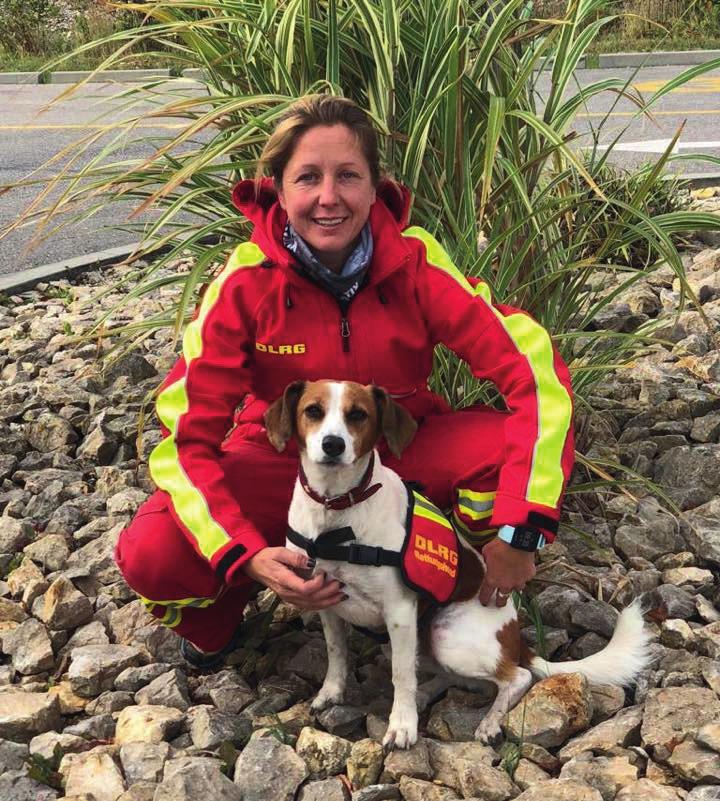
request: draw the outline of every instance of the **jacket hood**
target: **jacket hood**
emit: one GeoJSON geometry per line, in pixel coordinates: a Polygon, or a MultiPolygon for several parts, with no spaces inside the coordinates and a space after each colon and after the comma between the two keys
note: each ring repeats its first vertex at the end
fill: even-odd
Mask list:
{"type": "MultiPolygon", "coordinates": [[[[232,194],[233,205],[254,225],[252,241],[256,242],[267,256],[280,264],[289,265],[292,258],[282,245],[282,236],[287,220],[287,215],[280,205],[273,179],[265,177],[259,181],[248,179],[239,182],[234,188],[232,194]]],[[[400,233],[408,226],[411,195],[406,187],[390,180],[383,180],[377,185],[376,200],[371,207],[369,220],[374,240],[379,242],[381,233],[385,242],[390,229],[395,229],[398,244],[404,257],[409,251],[400,233]]],[[[395,259],[391,258],[381,267],[374,268],[374,281],[384,276],[379,272],[388,273],[392,269],[395,259]]]]}

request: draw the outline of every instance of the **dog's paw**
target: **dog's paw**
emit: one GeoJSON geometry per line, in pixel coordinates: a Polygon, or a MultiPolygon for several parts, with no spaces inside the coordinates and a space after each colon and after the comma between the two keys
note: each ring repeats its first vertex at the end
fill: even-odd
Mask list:
{"type": "Polygon", "coordinates": [[[492,745],[502,736],[501,718],[491,715],[487,715],[481,722],[476,729],[474,735],[474,739],[484,745],[492,745]]]}
{"type": "Polygon", "coordinates": [[[312,713],[318,713],[331,706],[342,704],[344,693],[341,689],[335,688],[322,688],[312,703],[310,709],[312,713]]]}
{"type": "Polygon", "coordinates": [[[392,714],[382,743],[383,748],[386,753],[394,749],[409,749],[416,743],[418,738],[417,725],[417,714],[408,713],[392,714]]]}

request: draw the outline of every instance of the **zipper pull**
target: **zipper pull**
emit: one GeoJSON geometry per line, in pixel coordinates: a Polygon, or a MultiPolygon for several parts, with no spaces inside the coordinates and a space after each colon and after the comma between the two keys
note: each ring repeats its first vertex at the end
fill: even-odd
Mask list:
{"type": "Polygon", "coordinates": [[[349,352],[350,348],[349,338],[350,336],[350,327],[349,322],[344,316],[341,320],[341,333],[343,348],[343,352],[349,352]]]}

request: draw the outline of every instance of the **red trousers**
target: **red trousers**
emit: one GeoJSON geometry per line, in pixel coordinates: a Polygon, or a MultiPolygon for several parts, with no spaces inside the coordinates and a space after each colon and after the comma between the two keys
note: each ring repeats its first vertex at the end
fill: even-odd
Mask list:
{"type": "MultiPolygon", "coordinates": [[[[120,535],[115,556],[124,577],[155,617],[204,651],[220,650],[229,640],[242,619],[244,607],[257,585],[249,579],[233,586],[223,585],[204,558],[198,554],[170,514],[168,494],[158,490],[141,506],[131,524],[120,535]]],[[[381,449],[381,460],[405,479],[420,482],[424,492],[438,507],[452,511],[453,521],[474,544],[481,546],[497,532],[488,527],[504,445],[503,431],[506,414],[488,408],[476,407],[462,411],[430,416],[420,423],[416,436],[399,460],[381,449]]],[[[267,441],[234,441],[233,451],[223,454],[221,464],[243,512],[273,546],[285,545],[287,514],[298,467],[297,451],[277,453],[267,441]]]]}

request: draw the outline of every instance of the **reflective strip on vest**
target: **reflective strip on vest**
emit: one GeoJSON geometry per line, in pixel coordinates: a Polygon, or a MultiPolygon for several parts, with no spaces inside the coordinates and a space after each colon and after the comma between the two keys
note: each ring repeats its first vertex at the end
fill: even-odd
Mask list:
{"type": "Polygon", "coordinates": [[[203,351],[203,325],[215,306],[225,283],[239,270],[259,265],[266,257],[255,243],[245,242],[235,249],[222,272],[209,286],[203,298],[198,316],[187,328],[183,338],[183,353],[186,363],[186,373],[176,382],[166,388],[158,397],[156,407],[158,416],[170,434],[155,447],[149,458],[150,474],[156,485],[171,495],[175,512],[196,541],[201,554],[208,560],[231,539],[227,531],[213,518],[203,495],[192,483],[180,463],[176,442],[176,434],[180,420],[189,410],[189,400],[186,389],[186,376],[193,361],[201,356],[203,351]]]}
{"type": "Polygon", "coordinates": [[[465,489],[458,489],[457,511],[472,520],[483,520],[492,517],[495,496],[497,492],[477,492],[465,489]]]}
{"type": "Polygon", "coordinates": [[[549,334],[533,319],[522,313],[504,315],[492,305],[489,288],[485,282],[480,282],[475,289],[453,263],[446,251],[428,232],[419,227],[410,227],[403,232],[404,236],[418,238],[425,246],[428,263],[446,273],[468,292],[482,300],[500,322],[517,349],[527,360],[535,380],[537,405],[537,433],[526,492],[528,502],[554,507],[558,504],[563,488],[562,453],[572,419],[572,402],[569,394],[555,372],[552,342],[549,334]]]}

